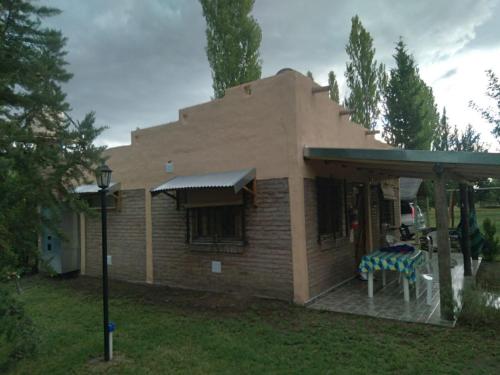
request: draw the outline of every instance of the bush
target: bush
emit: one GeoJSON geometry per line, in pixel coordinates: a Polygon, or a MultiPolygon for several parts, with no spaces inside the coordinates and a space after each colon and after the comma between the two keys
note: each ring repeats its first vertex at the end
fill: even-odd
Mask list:
{"type": "Polygon", "coordinates": [[[24,308],[18,300],[7,289],[0,285],[0,373],[21,359],[34,353],[37,342],[32,321],[25,314],[24,308]]]}
{"type": "Polygon", "coordinates": [[[484,327],[489,328],[499,329],[500,315],[500,311],[497,306],[494,305],[495,301],[499,297],[476,286],[467,286],[461,291],[462,301],[462,308],[458,315],[459,322],[474,328],[484,327]]]}
{"type": "Polygon", "coordinates": [[[483,230],[485,239],[485,243],[482,251],[483,255],[483,259],[487,261],[494,261],[500,253],[500,243],[499,238],[495,236],[496,234],[496,228],[495,224],[489,218],[485,218],[483,222],[483,230]]]}

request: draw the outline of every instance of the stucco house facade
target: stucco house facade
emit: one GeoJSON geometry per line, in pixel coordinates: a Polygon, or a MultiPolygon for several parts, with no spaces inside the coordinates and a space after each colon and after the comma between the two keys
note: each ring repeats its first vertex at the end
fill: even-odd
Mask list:
{"type": "MultiPolygon", "coordinates": [[[[237,293],[281,299],[303,304],[356,275],[356,268],[361,254],[380,245],[386,227],[399,227],[399,203],[398,180],[388,180],[346,164],[307,159],[304,152],[309,147],[376,149],[390,148],[361,126],[350,122],[347,110],[329,99],[327,92],[307,77],[290,69],[284,69],[274,76],[228,89],[224,98],[182,109],[176,122],[132,131],[130,145],[107,149],[106,155],[119,189],[113,192],[114,204],[108,214],[108,252],[113,258],[108,272],[111,278],[184,288],[237,293]]],[[[101,270],[100,218],[80,216],[79,223],[81,273],[99,277],[101,270]]],[[[92,194],[82,194],[83,198],[92,199],[92,194]]]]}

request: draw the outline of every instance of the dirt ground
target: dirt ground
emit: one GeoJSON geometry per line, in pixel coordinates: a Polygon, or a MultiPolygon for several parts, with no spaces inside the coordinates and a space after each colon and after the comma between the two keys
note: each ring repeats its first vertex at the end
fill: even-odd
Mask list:
{"type": "MultiPolygon", "coordinates": [[[[149,305],[167,306],[190,310],[205,311],[212,311],[229,315],[251,310],[257,310],[261,313],[297,308],[292,303],[237,294],[221,293],[172,288],[165,286],[132,283],[114,280],[109,280],[109,287],[110,298],[130,299],[138,303],[149,305]]],[[[64,286],[72,289],[77,293],[92,295],[100,295],[102,290],[102,282],[100,278],[78,275],[67,275],[51,278],[52,282],[56,283],[64,281],[64,286]]]]}

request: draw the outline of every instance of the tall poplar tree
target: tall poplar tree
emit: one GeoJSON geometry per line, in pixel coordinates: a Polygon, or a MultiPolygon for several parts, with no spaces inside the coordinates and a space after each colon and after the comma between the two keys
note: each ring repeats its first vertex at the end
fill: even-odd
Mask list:
{"type": "Polygon", "coordinates": [[[261,61],[259,51],[262,36],[260,27],[256,21],[250,14],[253,8],[254,0],[200,0],[207,27],[206,31],[207,43],[206,52],[212,72],[214,95],[217,99],[223,97],[227,88],[261,78],[261,61]]]}
{"type": "Polygon", "coordinates": [[[339,97],[339,91],[338,82],[337,82],[335,73],[331,70],[328,75],[329,95],[330,99],[335,102],[339,103],[340,98],[339,97]]]}
{"type": "Polygon", "coordinates": [[[436,128],[439,122],[439,118],[432,89],[420,78],[418,68],[413,57],[408,52],[405,44],[401,38],[396,47],[396,51],[393,56],[397,66],[391,70],[385,94],[384,137],[389,144],[400,148],[429,150],[435,136],[436,128]]]}
{"type": "Polygon", "coordinates": [[[375,128],[380,113],[379,106],[381,98],[381,89],[380,81],[385,71],[384,64],[379,64],[375,58],[375,49],[373,46],[373,40],[370,34],[363,26],[357,14],[352,20],[351,30],[346,50],[349,60],[346,65],[346,73],[345,71],[346,82],[350,92],[344,103],[348,108],[354,111],[351,119],[369,129],[375,128]]]}
{"type": "Polygon", "coordinates": [[[432,148],[437,151],[446,151],[450,150],[450,141],[451,131],[450,126],[448,122],[448,118],[446,114],[446,109],[447,108],[443,107],[443,112],[441,118],[437,127],[435,137],[432,148]]]}

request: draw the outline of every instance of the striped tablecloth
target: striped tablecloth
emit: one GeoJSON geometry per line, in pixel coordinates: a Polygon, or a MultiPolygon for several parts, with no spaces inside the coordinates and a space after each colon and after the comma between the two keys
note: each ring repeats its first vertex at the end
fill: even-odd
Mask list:
{"type": "Polygon", "coordinates": [[[420,250],[416,249],[410,252],[391,252],[379,250],[367,255],[364,255],[358,268],[360,272],[373,272],[379,270],[388,270],[401,272],[408,280],[411,284],[416,281],[416,270],[424,261],[424,256],[420,250]]]}

